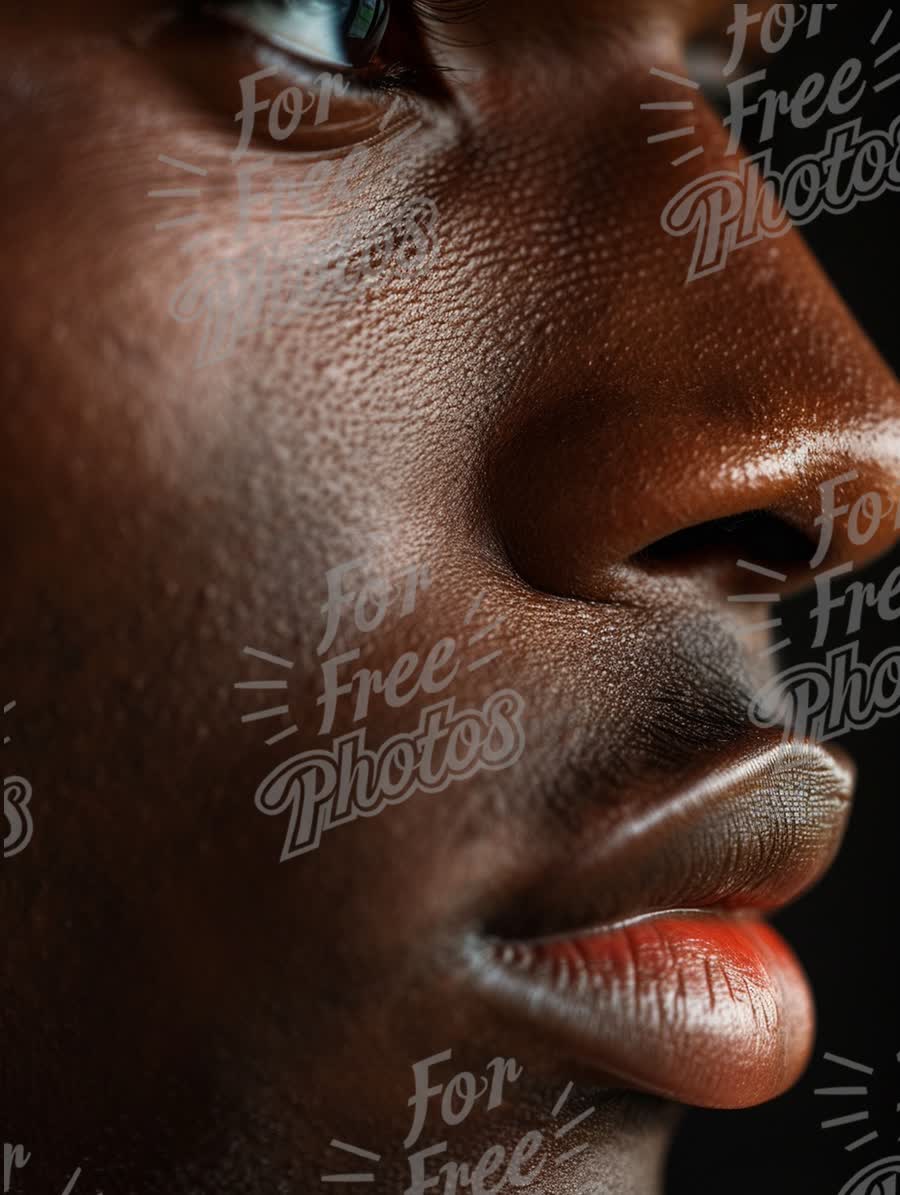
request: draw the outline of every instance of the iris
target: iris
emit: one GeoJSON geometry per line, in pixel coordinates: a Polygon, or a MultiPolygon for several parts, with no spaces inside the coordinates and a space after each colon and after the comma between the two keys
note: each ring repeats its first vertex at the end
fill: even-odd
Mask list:
{"type": "Polygon", "coordinates": [[[314,60],[347,67],[366,66],[377,52],[387,27],[390,14],[389,0],[220,0],[205,6],[207,11],[235,22],[284,49],[314,60]]]}

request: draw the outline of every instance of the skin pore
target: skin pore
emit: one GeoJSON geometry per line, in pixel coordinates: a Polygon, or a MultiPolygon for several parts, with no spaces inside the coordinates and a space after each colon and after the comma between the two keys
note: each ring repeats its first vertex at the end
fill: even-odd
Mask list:
{"type": "MultiPolygon", "coordinates": [[[[333,1151],[333,1139],[377,1152],[376,1195],[405,1191],[417,1062],[453,1050],[432,1084],[512,1058],[522,1074],[449,1129],[434,1099],[419,1144],[449,1140],[452,1157],[472,1160],[546,1126],[567,1083],[566,1116],[596,1109],[565,1141],[587,1149],[531,1186],[554,1195],[643,1195],[656,1190],[677,1111],[650,1082],[629,1082],[485,996],[471,978],[472,937],[501,930],[549,876],[561,929],[618,909],[566,885],[566,860],[650,815],[659,800],[756,748],[745,710],[755,666],[724,612],[728,595],[748,586],[734,564],[762,547],[704,530],[761,511],[786,545],[774,564],[794,583],[807,578],[822,480],[856,472],[841,496],[897,490],[900,402],[895,382],[796,232],[740,250],[721,273],[685,287],[690,248],[662,231],[659,213],[679,186],[726,163],[727,130],[699,97],[690,119],[706,154],[676,170],[647,136],[684,114],[641,111],[641,103],[684,98],[653,66],[680,73],[684,42],[717,17],[719,4],[618,0],[457,4],[449,24],[427,7],[421,40],[443,69],[421,87],[335,94],[328,119],[273,145],[263,114],[246,156],[258,200],[243,209],[235,164],[242,76],[281,59],[222,26],[174,19],[172,4],[137,0],[50,0],[0,11],[5,319],[0,356],[7,612],[0,629],[5,684],[19,711],[8,759],[33,785],[34,842],[0,871],[7,944],[0,997],[0,1140],[24,1143],[32,1157],[17,1177],[23,1191],[60,1191],[79,1164],[85,1192],[318,1192],[322,1175],[369,1167],[333,1151]],[[281,759],[320,746],[322,639],[328,570],[363,557],[372,577],[427,566],[431,580],[404,617],[395,605],[371,635],[343,617],[333,647],[387,678],[399,657],[466,634],[475,598],[499,660],[453,676],[456,709],[474,709],[505,687],[525,701],[522,759],[329,830],[317,849],[279,863],[286,820],[259,815],[253,793],[281,759]],[[236,214],[245,212],[241,254],[264,242],[267,186],[368,146],[338,199],[279,221],[288,260],[330,262],[328,246],[368,243],[424,196],[437,212],[424,271],[316,293],[282,326],[266,325],[196,369],[200,322],[173,320],[170,300],[190,275],[236,255],[236,214]],[[246,644],[292,662],[284,697],[300,730],[279,748],[265,745],[275,723],[245,723],[236,684],[278,673],[242,653],[246,644]],[[167,187],[199,192],[166,200],[148,196],[167,187]]],[[[763,1063],[752,1093],[731,1089],[726,1046],[709,1047],[709,1102],[736,1107],[776,1095],[801,1073],[804,1032],[763,1063]]],[[[402,706],[368,685],[365,728],[370,749],[408,730],[437,695],[420,686],[402,706]]],[[[866,561],[888,548],[895,533],[891,519],[862,547],[835,525],[825,565],[866,561]]],[[[359,729],[346,695],[334,707],[329,739],[359,729]]]]}

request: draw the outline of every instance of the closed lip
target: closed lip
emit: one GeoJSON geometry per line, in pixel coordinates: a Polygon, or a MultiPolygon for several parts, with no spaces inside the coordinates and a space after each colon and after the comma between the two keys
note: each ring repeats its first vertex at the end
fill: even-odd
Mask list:
{"type": "Polygon", "coordinates": [[[787,945],[762,918],[796,898],[821,878],[838,849],[850,811],[853,768],[844,754],[806,742],[769,742],[720,763],[697,782],[631,811],[621,823],[581,833],[577,856],[547,860],[504,901],[486,932],[471,945],[472,976],[483,993],[579,1058],[600,1079],[693,1104],[721,1107],[746,1106],[776,1096],[799,1077],[812,1047],[813,1003],[803,971],[787,945]]]}

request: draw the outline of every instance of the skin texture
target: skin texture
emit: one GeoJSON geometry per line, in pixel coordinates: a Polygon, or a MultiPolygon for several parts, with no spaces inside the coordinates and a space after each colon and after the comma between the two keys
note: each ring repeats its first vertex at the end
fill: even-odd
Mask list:
{"type": "MultiPolygon", "coordinates": [[[[551,25],[541,4],[486,4],[433,49],[446,66],[441,102],[405,99],[373,146],[357,200],[317,220],[286,220],[289,252],[301,259],[339,235],[352,242],[417,195],[433,197],[440,214],[438,252],[421,278],[314,302],[288,326],[248,338],[228,360],[194,371],[197,326],[173,321],[168,300],[184,277],[232,244],[237,183],[229,165],[240,76],[257,65],[243,43],[153,31],[160,4],[51,0],[1,12],[4,274],[0,427],[8,451],[0,479],[6,538],[2,661],[18,716],[6,759],[34,786],[35,841],[0,871],[6,946],[0,993],[2,1137],[31,1149],[21,1190],[60,1190],[79,1164],[87,1191],[319,1191],[321,1174],[348,1168],[328,1145],[334,1137],[381,1153],[375,1192],[403,1191],[413,1062],[452,1047],[454,1072],[514,1056],[525,1071],[504,1105],[453,1130],[453,1154],[468,1159],[541,1125],[567,1082],[575,1083],[569,1109],[599,1108],[578,1138],[589,1150],[541,1189],[567,1195],[656,1190],[674,1111],[655,1097],[626,1091],[473,991],[460,960],[460,937],[500,916],[547,841],[574,851],[585,824],[619,826],[672,784],[718,768],[748,735],[743,703],[753,669],[724,614],[726,595],[748,588],[737,558],[764,559],[758,543],[712,533],[714,521],[763,510],[789,546],[775,566],[804,581],[822,480],[857,470],[841,497],[897,487],[900,403],[896,384],[796,233],[740,251],[722,273],[685,288],[689,248],[661,231],[659,213],[676,188],[723,162],[728,137],[710,108],[694,118],[707,154],[677,172],[646,137],[680,115],[641,112],[641,102],[682,97],[649,66],[681,70],[681,39],[702,24],[702,5],[558,0],[551,25]],[[473,598],[505,622],[490,641],[504,656],[485,670],[461,672],[452,692],[461,708],[512,686],[527,702],[527,750],[522,762],[333,830],[316,851],[278,865],[285,824],[253,809],[254,790],[288,749],[269,748],[233,683],[273,673],[240,653],[249,644],[293,661],[287,699],[302,727],[289,752],[315,746],[325,572],[370,550],[373,571],[429,564],[433,582],[406,621],[392,617],[364,643],[366,665],[387,671],[400,654],[461,633],[473,598]],[[187,181],[159,164],[160,153],[203,166],[199,245],[184,252],[185,232],[153,228],[187,209],[146,195],[187,181]],[[391,140],[418,119],[423,125],[394,153],[391,140]]],[[[415,724],[424,696],[403,709],[372,701],[366,740],[375,745],[415,724]]],[[[891,521],[862,549],[837,525],[828,563],[862,562],[890,546],[891,521]]],[[[377,125],[389,99],[348,102],[347,116],[377,125]]],[[[355,728],[346,702],[333,733],[355,728]]],[[[322,142],[291,144],[314,157],[322,142]]]]}

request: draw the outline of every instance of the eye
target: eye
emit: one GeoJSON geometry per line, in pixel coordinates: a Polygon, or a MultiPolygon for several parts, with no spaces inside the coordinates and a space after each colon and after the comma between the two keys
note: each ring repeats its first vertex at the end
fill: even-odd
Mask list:
{"type": "Polygon", "coordinates": [[[176,52],[178,43],[193,61],[181,65],[193,77],[228,72],[228,62],[273,61],[272,54],[278,55],[286,75],[315,72],[324,65],[340,72],[351,93],[360,98],[368,93],[405,90],[442,103],[448,96],[440,67],[429,52],[434,27],[442,24],[439,7],[459,0],[179,0],[165,29],[170,33],[168,48],[176,52]]]}
{"type": "Polygon", "coordinates": [[[219,0],[201,5],[204,13],[236,25],[287,52],[315,62],[348,68],[368,66],[379,50],[390,20],[390,0],[219,0]]]}
{"type": "Polygon", "coordinates": [[[252,125],[254,143],[287,152],[338,148],[381,127],[387,112],[401,113],[452,104],[452,94],[445,82],[445,68],[435,63],[431,50],[440,34],[440,6],[458,3],[463,0],[179,0],[149,38],[142,36],[139,46],[183,88],[185,96],[230,135],[236,120],[241,122],[241,138],[252,125]]]}

